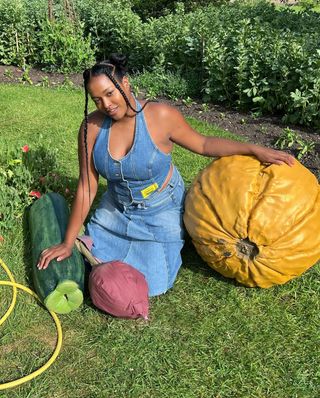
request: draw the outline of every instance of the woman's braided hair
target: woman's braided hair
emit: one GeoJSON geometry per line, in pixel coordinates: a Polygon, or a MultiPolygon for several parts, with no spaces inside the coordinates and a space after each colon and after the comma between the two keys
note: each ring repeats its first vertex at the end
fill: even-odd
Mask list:
{"type": "Polygon", "coordinates": [[[144,104],[140,110],[133,108],[127,96],[123,90],[119,83],[127,73],[127,59],[125,55],[117,54],[111,54],[109,59],[97,63],[91,68],[87,69],[83,72],[83,76],[85,93],[84,123],[84,141],[86,161],[86,170],[88,182],[89,196],[89,203],[91,203],[90,190],[89,172],[88,149],[87,141],[88,127],[88,84],[91,77],[95,76],[104,75],[108,77],[119,91],[123,97],[127,105],[131,109],[136,113],[140,113],[144,108],[147,105],[148,101],[144,104]]]}

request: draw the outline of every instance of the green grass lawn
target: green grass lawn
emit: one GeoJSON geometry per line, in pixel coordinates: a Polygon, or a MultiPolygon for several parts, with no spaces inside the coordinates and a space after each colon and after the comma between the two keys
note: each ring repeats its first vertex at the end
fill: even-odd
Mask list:
{"type": "MultiPolygon", "coordinates": [[[[208,269],[188,240],[183,251],[183,264],[173,289],[163,296],[151,298],[150,322],[117,319],[107,316],[94,308],[88,298],[80,309],[67,315],[60,316],[64,335],[62,351],[53,366],[39,377],[17,388],[2,392],[2,397],[21,398],[220,398],[318,398],[320,381],[320,347],[319,318],[320,266],[315,266],[301,277],[286,284],[268,289],[252,289],[239,286],[208,269]]],[[[37,87],[2,85],[0,99],[2,113],[0,128],[0,154],[7,145],[57,147],[60,165],[75,185],[78,173],[76,140],[78,127],[83,117],[83,94],[77,90],[70,91],[37,87]]],[[[15,311],[0,329],[0,384],[29,374],[45,363],[50,357],[56,342],[55,327],[48,313],[25,293],[19,293],[15,311]]],[[[29,252],[26,229],[21,220],[0,245],[0,256],[10,268],[19,282],[32,287],[30,277],[31,257],[29,252]]],[[[211,160],[176,147],[173,157],[188,185],[198,172],[211,160]]],[[[210,135],[232,136],[212,126],[193,120],[188,121],[200,131],[210,135]]],[[[0,286],[0,314],[4,313],[11,300],[11,288],[0,286]]],[[[0,279],[6,279],[4,272],[0,269],[0,279]]],[[[101,181],[100,192],[105,188],[101,181]]]]}

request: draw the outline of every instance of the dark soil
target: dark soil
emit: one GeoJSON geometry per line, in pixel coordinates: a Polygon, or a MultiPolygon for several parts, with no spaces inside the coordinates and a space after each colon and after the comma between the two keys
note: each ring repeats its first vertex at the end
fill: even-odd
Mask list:
{"type": "MultiPolygon", "coordinates": [[[[201,103],[193,102],[187,105],[180,101],[171,101],[161,98],[161,101],[169,103],[177,107],[183,115],[196,118],[216,125],[225,130],[229,131],[245,138],[250,142],[257,144],[275,148],[275,143],[283,131],[284,128],[288,127],[298,133],[305,142],[313,141],[316,147],[299,160],[313,173],[320,179],[320,136],[319,132],[308,128],[283,124],[280,117],[271,116],[255,117],[248,113],[243,113],[217,105],[209,105],[204,107],[201,103]]],[[[30,69],[27,75],[33,84],[46,85],[53,87],[61,85],[69,85],[82,86],[82,74],[70,74],[66,79],[65,75],[56,73],[48,73],[35,69],[30,69]]],[[[23,70],[17,67],[0,65],[0,83],[22,83],[29,84],[23,77],[23,70]]],[[[295,147],[286,149],[285,150],[297,157],[298,151],[295,147]]]]}

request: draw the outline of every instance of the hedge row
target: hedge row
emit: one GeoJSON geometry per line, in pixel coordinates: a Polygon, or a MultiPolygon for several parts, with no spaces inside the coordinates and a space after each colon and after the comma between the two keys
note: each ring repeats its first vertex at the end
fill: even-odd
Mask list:
{"type": "Polygon", "coordinates": [[[203,97],[205,101],[220,102],[262,113],[283,113],[288,121],[307,125],[320,126],[320,15],[311,11],[297,13],[290,8],[277,9],[265,0],[253,5],[237,2],[219,6],[209,5],[190,12],[185,11],[183,4],[178,4],[175,12],[158,18],[151,18],[144,22],[132,9],[132,4],[126,0],[97,1],[93,0],[73,0],[76,18],[72,21],[63,17],[63,9],[55,8],[56,21],[52,23],[46,20],[46,0],[0,0],[0,62],[6,64],[21,64],[38,65],[47,69],[68,72],[81,70],[95,59],[103,59],[111,52],[123,52],[129,56],[132,72],[156,70],[178,75],[185,80],[187,87],[186,95],[203,97]]]}

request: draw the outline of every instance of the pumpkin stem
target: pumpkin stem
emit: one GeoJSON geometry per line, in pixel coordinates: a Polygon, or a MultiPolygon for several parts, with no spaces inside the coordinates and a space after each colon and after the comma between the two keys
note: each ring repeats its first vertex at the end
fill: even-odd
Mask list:
{"type": "Polygon", "coordinates": [[[238,241],[236,245],[238,257],[247,259],[252,260],[259,254],[259,250],[256,244],[252,242],[247,238],[238,241]]]}

